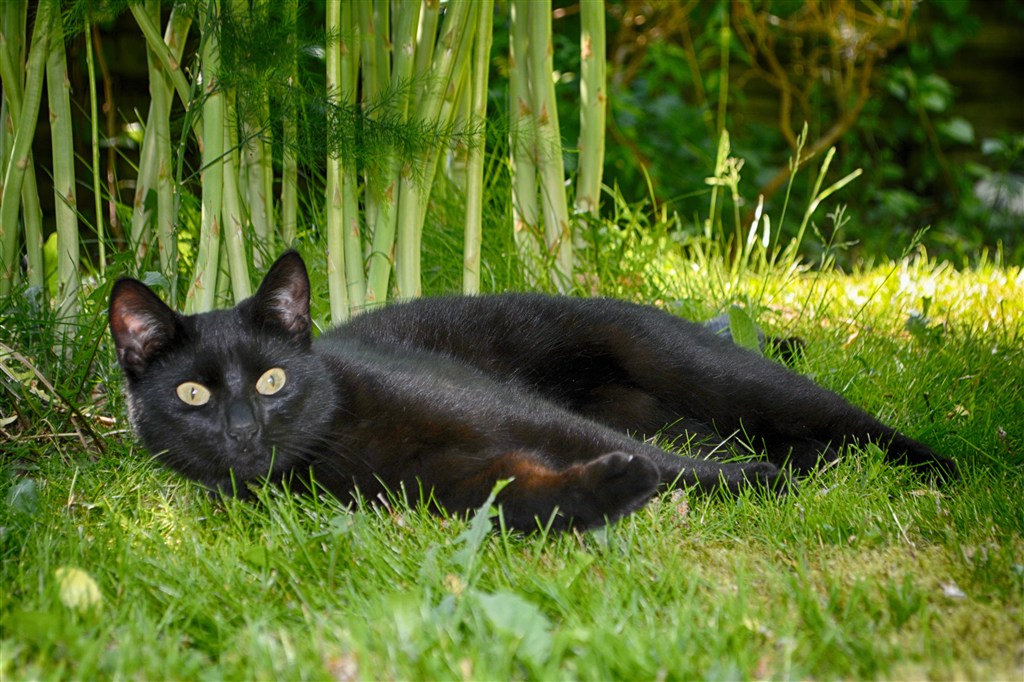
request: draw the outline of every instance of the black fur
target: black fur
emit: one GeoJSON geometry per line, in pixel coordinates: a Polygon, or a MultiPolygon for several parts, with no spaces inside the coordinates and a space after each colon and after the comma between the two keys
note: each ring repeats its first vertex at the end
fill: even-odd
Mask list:
{"type": "Polygon", "coordinates": [[[507,526],[529,530],[549,521],[555,529],[594,526],[637,509],[660,488],[677,485],[737,492],[750,485],[783,493],[788,485],[782,466],[802,474],[837,457],[837,449],[848,442],[876,442],[892,462],[924,467],[946,477],[955,477],[955,464],[885,425],[830,391],[709,331],[653,308],[608,299],[578,299],[529,294],[419,299],[368,312],[312,341],[307,273],[299,255],[289,251],[274,264],[256,295],[231,309],[189,316],[175,314],[139,281],[117,281],[110,298],[110,324],[125,380],[132,423],[149,450],[186,476],[213,488],[244,491],[246,483],[266,477],[314,482],[344,501],[357,491],[371,500],[385,493],[408,494],[412,501],[430,498],[453,514],[482,505],[498,479],[514,479],[498,497],[507,526]],[[274,367],[284,369],[285,383],[271,396],[255,390],[257,379],[274,367]],[[199,406],[186,404],[175,392],[186,381],[207,388],[210,400],[199,406]],[[689,444],[690,458],[672,454],[643,440],[655,434],[689,444]],[[722,462],[735,447],[763,452],[769,461],[722,462]]]}

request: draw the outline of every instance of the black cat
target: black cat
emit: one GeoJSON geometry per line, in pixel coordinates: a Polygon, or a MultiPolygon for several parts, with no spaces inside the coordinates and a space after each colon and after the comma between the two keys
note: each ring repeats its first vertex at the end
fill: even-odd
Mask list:
{"type": "Polygon", "coordinates": [[[834,458],[843,443],[872,441],[884,448],[888,459],[955,477],[955,463],[886,426],[830,391],[709,331],[653,308],[607,299],[578,299],[525,294],[420,299],[373,310],[312,340],[308,276],[301,257],[289,251],[273,265],[255,296],[230,309],[190,316],[177,315],[141,282],[125,278],[114,284],[109,309],[110,325],[124,376],[131,422],[148,449],[166,464],[209,487],[245,492],[247,483],[270,477],[319,486],[345,501],[357,491],[371,501],[384,493],[405,494],[412,502],[427,500],[457,514],[481,505],[499,479],[514,479],[497,497],[508,527],[530,530],[549,522],[555,529],[591,527],[638,509],[660,488],[676,485],[737,492],[749,485],[781,492],[787,488],[786,465],[799,474],[834,458]],[[641,439],[656,435],[688,444],[692,457],[674,455],[641,439]],[[768,461],[721,462],[737,448],[766,453],[768,461]]]}

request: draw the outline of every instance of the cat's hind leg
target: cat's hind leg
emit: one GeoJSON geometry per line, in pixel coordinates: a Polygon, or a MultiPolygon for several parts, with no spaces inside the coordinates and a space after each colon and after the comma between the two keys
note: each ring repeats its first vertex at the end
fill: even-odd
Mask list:
{"type": "Polygon", "coordinates": [[[497,481],[510,479],[510,483],[501,490],[496,499],[507,527],[530,532],[550,523],[551,530],[582,529],[598,526],[621,517],[643,506],[656,493],[661,477],[659,468],[643,455],[612,451],[591,460],[560,469],[554,467],[538,454],[526,451],[509,451],[490,458],[478,473],[463,478],[453,485],[435,487],[435,494],[442,505],[451,511],[467,511],[479,505],[497,481]]]}

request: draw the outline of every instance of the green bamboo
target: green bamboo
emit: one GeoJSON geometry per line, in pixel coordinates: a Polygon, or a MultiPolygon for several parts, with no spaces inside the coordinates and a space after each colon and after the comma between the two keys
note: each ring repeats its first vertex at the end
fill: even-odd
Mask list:
{"type": "MultiPolygon", "coordinates": [[[[151,101],[142,155],[152,160],[140,161],[139,184],[151,184],[156,194],[156,229],[160,268],[169,282],[169,300],[177,301],[177,238],[175,232],[176,221],[172,177],[172,158],[170,120],[171,102],[171,88],[170,81],[154,51],[147,45],[147,58],[149,67],[151,101]],[[152,180],[143,180],[146,175],[151,176],[152,180]]],[[[191,18],[178,19],[181,15],[176,5],[171,11],[164,39],[171,47],[173,53],[180,56],[183,44],[183,37],[191,23],[191,18]]],[[[153,15],[159,17],[160,0],[151,0],[146,9],[153,15]]],[[[145,210],[140,204],[140,197],[149,192],[143,187],[138,187],[135,212],[141,212],[145,210]]],[[[133,212],[133,235],[136,234],[136,214],[133,212]]]]}
{"type": "Polygon", "coordinates": [[[421,105],[426,92],[425,81],[430,71],[435,54],[435,48],[440,10],[439,0],[422,0],[422,5],[419,15],[416,40],[415,63],[413,73],[413,95],[413,111],[417,110],[421,105]]]}
{"type": "MultiPolygon", "coordinates": [[[[251,134],[250,123],[240,120],[238,109],[238,92],[234,87],[223,88],[224,115],[222,120],[225,149],[222,161],[223,176],[221,218],[223,244],[232,299],[237,302],[245,299],[252,295],[250,266],[252,255],[248,237],[252,234],[252,223],[247,221],[242,205],[242,193],[249,188],[250,166],[242,172],[240,157],[247,145],[239,143],[240,128],[251,134]]],[[[224,10],[239,19],[250,10],[249,0],[229,0],[224,10]]],[[[257,185],[262,185],[262,169],[257,168],[257,185]]],[[[257,159],[253,159],[258,164],[262,162],[257,159]]]]}
{"type": "Polygon", "coordinates": [[[204,312],[213,308],[216,300],[218,268],[220,248],[221,212],[223,197],[224,116],[225,112],[224,96],[220,89],[219,78],[220,58],[218,37],[216,29],[220,6],[219,0],[210,0],[200,17],[201,43],[201,74],[204,91],[202,119],[202,197],[201,227],[193,277],[185,299],[187,312],[204,312]]]}
{"type": "MultiPolygon", "coordinates": [[[[148,46],[153,49],[155,55],[161,62],[180,100],[187,110],[191,107],[192,103],[191,99],[192,89],[180,66],[180,52],[176,52],[176,44],[169,45],[161,35],[158,26],[140,3],[129,3],[129,7],[146,40],[148,46]]],[[[196,112],[192,120],[193,130],[201,144],[202,140],[201,135],[202,131],[201,112],[196,112]]],[[[210,0],[209,4],[197,11],[201,13],[208,12],[210,6],[215,5],[219,6],[219,0],[210,0]]]]}
{"type": "Polygon", "coordinates": [[[526,282],[535,286],[540,279],[538,270],[542,262],[536,163],[536,130],[531,104],[529,66],[527,56],[530,4],[529,0],[514,0],[510,3],[511,27],[509,65],[510,168],[512,188],[513,235],[526,282]]]}
{"type": "MultiPolygon", "coordinates": [[[[362,64],[357,73],[362,78],[362,95],[361,100],[362,114],[372,121],[377,119],[375,104],[379,101],[382,84],[388,80],[385,70],[389,62],[388,53],[380,49],[382,45],[386,46],[389,41],[386,26],[378,33],[378,21],[387,21],[389,2],[374,3],[370,0],[357,0],[355,4],[360,37],[361,59],[362,64]],[[384,59],[384,66],[379,62],[384,59]]],[[[377,169],[366,166],[364,170],[364,216],[367,235],[373,235],[377,213],[377,192],[371,189],[376,183],[377,169]]],[[[365,276],[364,278],[364,291],[359,292],[359,301],[365,300],[365,276]]],[[[364,244],[369,248],[370,240],[364,240],[364,244]]]]}
{"type": "MultiPolygon", "coordinates": [[[[327,275],[332,323],[337,323],[349,318],[350,310],[345,272],[344,203],[342,196],[342,149],[330,149],[327,157],[326,202],[327,258],[327,275]]],[[[342,106],[341,96],[342,44],[342,0],[326,0],[326,85],[328,106],[339,111],[342,106]]]]}
{"type": "MultiPolygon", "coordinates": [[[[465,21],[466,30],[454,45],[454,62],[448,83],[441,93],[440,108],[434,126],[442,131],[457,131],[463,103],[469,103],[470,79],[469,61],[473,51],[478,12],[482,2],[473,2],[465,21]]],[[[465,186],[465,146],[462,139],[456,138],[451,146],[444,139],[428,148],[424,168],[417,178],[422,177],[420,198],[417,204],[419,208],[415,224],[420,232],[425,221],[431,189],[438,170],[444,163],[446,157],[455,156],[453,164],[446,169],[447,175],[463,190],[465,186]],[[449,154],[444,153],[451,148],[455,150],[449,154]],[[452,178],[453,174],[462,176],[452,178]]],[[[467,137],[469,130],[462,130],[462,138],[467,137]]],[[[447,38],[443,36],[440,45],[444,45],[447,38]]]]}
{"type": "MultiPolygon", "coordinates": [[[[345,264],[345,277],[349,311],[360,311],[364,306],[365,282],[361,229],[357,194],[358,190],[357,171],[354,154],[343,149],[341,158],[342,184],[343,233],[345,264]]],[[[344,2],[341,9],[341,23],[345,30],[340,36],[340,98],[344,106],[355,109],[357,93],[361,36],[357,20],[354,16],[352,3],[344,2]]]]}
{"type": "Polygon", "coordinates": [[[51,130],[54,192],[55,197],[54,210],[57,238],[57,261],[56,265],[57,283],[56,299],[58,314],[65,329],[72,330],[78,314],[79,249],[73,137],[69,91],[70,87],[66,66],[66,57],[63,36],[63,24],[60,14],[56,13],[52,21],[50,48],[47,64],[47,88],[51,130]]]}
{"type": "MultiPolygon", "coordinates": [[[[43,0],[37,7],[30,50],[27,59],[25,81],[22,97],[21,109],[17,118],[20,124],[15,132],[10,158],[6,166],[3,184],[3,193],[0,199],[0,241],[3,245],[0,284],[0,295],[10,294],[18,260],[17,255],[17,228],[22,189],[25,182],[26,170],[29,166],[31,149],[40,105],[51,31],[52,16],[60,10],[56,0],[43,0]]],[[[34,227],[26,220],[26,247],[29,264],[27,278],[29,285],[42,287],[44,279],[41,231],[38,224],[34,227]]]]}
{"type": "MultiPolygon", "coordinates": [[[[165,65],[151,44],[147,42],[147,63],[151,99],[140,153],[132,215],[131,240],[141,252],[147,249],[150,239],[146,232],[155,219],[157,230],[157,241],[162,271],[171,280],[176,270],[176,245],[170,249],[167,235],[162,233],[169,221],[173,226],[174,216],[161,213],[159,189],[157,192],[157,215],[153,215],[148,197],[160,182],[158,176],[162,168],[169,188],[170,178],[170,143],[171,81],[165,65]]],[[[162,41],[168,46],[174,65],[180,62],[192,20],[190,13],[183,10],[183,6],[175,3],[171,10],[162,41]]],[[[160,0],[148,0],[142,8],[154,23],[160,18],[160,0]]]]}
{"type": "Polygon", "coordinates": [[[575,201],[576,212],[597,216],[599,208],[604,160],[606,104],[606,64],[605,9],[603,0],[586,0],[580,4],[581,38],[580,114],[579,163],[575,201]]]}
{"type": "Polygon", "coordinates": [[[298,166],[295,146],[297,141],[298,131],[297,121],[298,111],[296,100],[292,93],[298,82],[297,39],[297,16],[298,0],[285,0],[283,16],[288,26],[294,41],[288,75],[290,87],[283,100],[282,134],[281,210],[281,236],[285,246],[291,246],[295,240],[297,232],[298,194],[298,166]]]}
{"type": "Polygon", "coordinates": [[[239,151],[236,110],[234,103],[235,91],[229,90],[223,93],[224,101],[224,116],[222,121],[226,151],[221,161],[223,169],[223,186],[221,211],[224,243],[227,257],[231,292],[234,301],[238,302],[252,295],[250,267],[251,253],[247,245],[247,223],[241,206],[238,163],[239,151]]]}
{"type": "Polygon", "coordinates": [[[551,2],[534,5],[529,13],[529,41],[527,55],[530,65],[532,105],[537,127],[538,164],[541,185],[540,198],[545,227],[545,240],[548,254],[553,257],[553,283],[559,291],[565,292],[570,288],[573,265],[573,248],[565,189],[565,173],[562,158],[560,130],[553,79],[553,53],[551,31],[551,2]]]}
{"type": "MultiPolygon", "coordinates": [[[[0,4],[0,78],[3,86],[0,101],[0,177],[0,202],[4,193],[7,164],[12,152],[15,132],[18,128],[21,105],[21,65],[24,59],[23,47],[27,6],[27,2],[9,2],[0,4]],[[20,68],[15,68],[15,62],[20,68]]],[[[0,272],[3,276],[0,282],[0,291],[10,291],[20,273],[16,267],[12,268],[9,276],[4,264],[18,262],[18,230],[16,225],[7,231],[0,222],[0,272]]]]}
{"type": "Polygon", "coordinates": [[[99,154],[98,103],[96,88],[95,62],[93,52],[92,27],[91,20],[87,20],[85,28],[87,69],[89,77],[90,129],[91,135],[90,139],[92,188],[94,200],[94,229],[96,233],[99,256],[99,270],[102,275],[104,271],[106,262],[106,244],[105,225],[102,209],[102,203],[99,154]]]}
{"type": "MultiPolygon", "coordinates": [[[[403,169],[406,164],[390,153],[391,173],[382,183],[377,202],[377,214],[374,220],[373,243],[368,262],[367,290],[365,300],[367,305],[381,304],[386,300],[394,257],[398,210],[398,193],[403,169]]],[[[408,118],[409,91],[416,47],[416,29],[418,24],[419,4],[403,5],[394,25],[394,47],[390,85],[395,91],[393,116],[400,123],[404,123],[408,118]]]]}
{"type": "MultiPolygon", "coordinates": [[[[448,4],[441,32],[419,103],[414,112],[414,119],[435,126],[449,124],[450,118],[441,116],[445,101],[458,87],[457,63],[466,61],[475,25],[473,11],[479,7],[470,0],[451,0],[448,4]]],[[[399,195],[396,252],[396,287],[398,298],[418,297],[421,292],[421,248],[423,216],[430,191],[433,167],[437,157],[427,153],[426,158],[412,159],[409,172],[402,172],[399,195]]],[[[449,100],[448,107],[454,110],[454,103],[449,100]]]]}
{"type": "MultiPolygon", "coordinates": [[[[258,106],[260,113],[259,122],[247,117],[240,122],[243,130],[241,177],[244,181],[244,193],[253,235],[259,242],[265,244],[273,232],[273,216],[272,191],[268,193],[268,184],[272,185],[272,161],[265,137],[270,134],[270,126],[263,126],[262,121],[269,121],[269,92],[262,91],[257,95],[253,95],[259,98],[258,106]]],[[[253,249],[253,255],[258,258],[261,249],[253,249]]]]}
{"type": "Polygon", "coordinates": [[[473,123],[476,138],[469,141],[466,180],[466,212],[464,236],[463,277],[463,294],[477,294],[480,290],[483,195],[483,175],[484,145],[486,129],[487,91],[493,28],[494,0],[483,0],[478,11],[475,46],[473,57],[470,93],[470,119],[473,123]]]}

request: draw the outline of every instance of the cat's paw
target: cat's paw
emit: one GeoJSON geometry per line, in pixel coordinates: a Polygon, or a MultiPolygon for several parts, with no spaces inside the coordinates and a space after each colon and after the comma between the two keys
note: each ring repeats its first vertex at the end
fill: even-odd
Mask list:
{"type": "Polygon", "coordinates": [[[790,477],[787,471],[769,462],[750,462],[731,465],[733,470],[723,471],[723,482],[732,494],[739,494],[742,490],[747,488],[780,496],[796,492],[796,483],[790,477]]]}
{"type": "Polygon", "coordinates": [[[580,504],[571,513],[576,527],[590,527],[620,517],[633,511],[647,502],[657,489],[660,476],[656,465],[644,456],[620,452],[612,452],[575,468],[580,504]]]}
{"type": "Polygon", "coordinates": [[[935,453],[931,448],[908,437],[897,434],[888,450],[888,458],[898,463],[907,464],[920,474],[935,477],[938,483],[953,483],[960,480],[960,474],[955,460],[935,453]]]}

